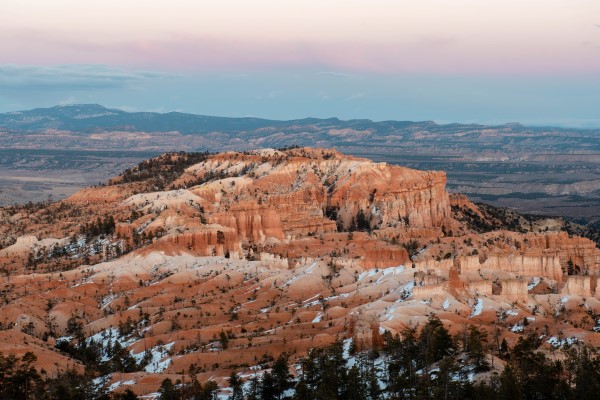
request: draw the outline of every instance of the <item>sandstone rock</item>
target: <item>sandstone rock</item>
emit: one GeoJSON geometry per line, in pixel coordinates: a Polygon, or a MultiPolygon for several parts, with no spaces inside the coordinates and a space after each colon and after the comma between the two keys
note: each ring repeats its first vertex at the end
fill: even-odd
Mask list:
{"type": "Polygon", "coordinates": [[[587,297],[587,296],[591,296],[591,289],[590,287],[591,277],[587,276],[569,276],[566,281],[561,293],[567,295],[575,295],[587,297]]]}
{"type": "Polygon", "coordinates": [[[501,296],[508,301],[526,301],[528,294],[527,281],[520,279],[509,279],[501,281],[501,285],[502,289],[501,292],[501,296]]]}

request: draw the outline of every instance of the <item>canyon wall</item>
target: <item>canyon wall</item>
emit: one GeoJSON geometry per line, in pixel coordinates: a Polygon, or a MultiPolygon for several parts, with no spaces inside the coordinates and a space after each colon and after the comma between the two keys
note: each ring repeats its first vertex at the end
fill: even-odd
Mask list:
{"type": "Polygon", "coordinates": [[[478,256],[461,257],[459,261],[461,274],[469,272],[477,272],[481,270],[498,271],[502,271],[530,277],[543,276],[553,280],[562,281],[563,274],[560,263],[560,258],[557,256],[535,255],[511,254],[506,255],[489,255],[485,261],[481,262],[478,256]]]}
{"type": "Polygon", "coordinates": [[[561,293],[567,295],[591,296],[591,276],[569,276],[566,281],[561,293]]]}
{"type": "Polygon", "coordinates": [[[528,292],[527,281],[522,279],[509,279],[501,281],[501,296],[507,301],[526,301],[528,296],[528,292]]]}

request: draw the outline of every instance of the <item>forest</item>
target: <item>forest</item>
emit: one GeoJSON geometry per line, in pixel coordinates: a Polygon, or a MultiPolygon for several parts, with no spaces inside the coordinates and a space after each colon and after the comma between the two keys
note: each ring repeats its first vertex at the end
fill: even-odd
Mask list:
{"type": "MultiPolygon", "coordinates": [[[[436,316],[432,315],[422,327],[407,327],[399,334],[383,333],[379,346],[366,350],[359,350],[352,340],[338,341],[326,347],[313,349],[304,357],[291,364],[287,354],[283,353],[261,372],[252,375],[244,381],[239,371],[231,371],[223,392],[215,381],[199,382],[196,369],[190,368],[184,380],[165,378],[156,394],[160,400],[209,400],[221,398],[236,400],[315,400],[452,399],[513,400],[596,399],[600,390],[600,349],[577,343],[569,347],[550,352],[542,348],[543,339],[534,333],[520,338],[512,347],[496,336],[490,343],[487,333],[472,325],[453,337],[436,316]],[[291,374],[293,368],[298,374],[291,374]]],[[[127,371],[135,368],[118,361],[119,357],[128,358],[120,352],[116,352],[108,367],[99,368],[99,364],[94,362],[94,349],[62,348],[76,358],[85,359],[86,370],[82,375],[73,370],[62,372],[55,376],[49,376],[46,371],[35,369],[36,355],[28,352],[21,357],[0,354],[0,398],[10,400],[52,400],[137,399],[137,395],[130,389],[110,393],[104,388],[111,371],[127,371]]]]}

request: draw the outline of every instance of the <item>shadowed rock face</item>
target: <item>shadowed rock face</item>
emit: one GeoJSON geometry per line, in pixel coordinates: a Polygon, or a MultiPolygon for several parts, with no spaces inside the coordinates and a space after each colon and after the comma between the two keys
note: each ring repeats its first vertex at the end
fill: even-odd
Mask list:
{"type": "Polygon", "coordinates": [[[83,340],[98,342],[102,356],[118,341],[138,361],[146,351],[152,359],[119,379],[132,382],[140,393],[154,392],[163,378],[194,365],[200,370],[200,379],[228,376],[232,369],[244,371],[284,352],[300,358],[312,347],[325,345],[341,338],[353,337],[359,346],[378,344],[383,330],[399,333],[404,327],[424,322],[433,311],[455,332],[472,322],[492,331],[496,326],[511,344],[519,336],[513,326],[528,317],[527,331],[548,325],[549,335],[556,332],[594,342],[594,321],[583,317],[600,311],[596,281],[600,275],[600,251],[588,240],[534,224],[520,232],[493,228],[497,222],[464,197],[448,197],[443,172],[418,171],[343,155],[333,150],[302,148],[279,151],[269,149],[242,153],[224,153],[193,159],[183,153],[164,156],[152,163],[152,172],[139,179],[130,173],[114,178],[110,184],[86,189],[60,202],[0,209],[0,230],[5,246],[0,252],[2,306],[0,310],[0,352],[29,348],[41,355],[40,366],[62,365],[65,355],[52,346],[66,340],[78,344],[72,331],[74,322],[82,326],[83,340]],[[478,229],[458,218],[459,211],[479,216],[478,229]],[[161,181],[162,190],[152,190],[157,179],[161,181]]]}

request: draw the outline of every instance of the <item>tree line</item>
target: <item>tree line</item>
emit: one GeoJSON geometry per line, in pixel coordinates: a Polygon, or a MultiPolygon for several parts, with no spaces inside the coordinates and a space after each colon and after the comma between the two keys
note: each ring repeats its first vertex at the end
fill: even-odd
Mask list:
{"type": "MultiPolygon", "coordinates": [[[[504,340],[495,346],[495,358],[490,358],[487,333],[472,325],[453,337],[437,317],[433,315],[421,328],[407,327],[399,334],[384,333],[379,347],[360,352],[352,341],[339,341],[322,348],[314,348],[294,365],[298,374],[291,374],[288,357],[282,353],[267,369],[248,378],[245,382],[236,371],[230,373],[227,392],[231,400],[401,400],[465,399],[498,400],[553,400],[596,399],[600,390],[600,349],[579,344],[560,350],[558,358],[541,349],[544,338],[535,333],[522,337],[511,347],[504,340]]],[[[21,357],[0,355],[0,398],[9,400],[34,399],[134,399],[138,397],[131,390],[109,394],[92,382],[100,371],[88,369],[83,375],[71,370],[49,378],[46,373],[35,369],[35,355],[28,353],[21,357]]],[[[220,387],[213,380],[200,384],[194,371],[191,367],[187,381],[164,379],[159,389],[160,400],[217,400],[220,387]]],[[[113,370],[128,371],[123,365],[117,365],[113,370]]],[[[75,337],[79,330],[74,326],[75,337]]]]}

